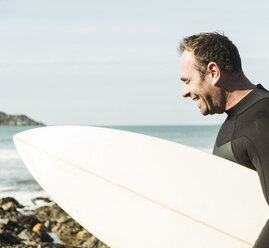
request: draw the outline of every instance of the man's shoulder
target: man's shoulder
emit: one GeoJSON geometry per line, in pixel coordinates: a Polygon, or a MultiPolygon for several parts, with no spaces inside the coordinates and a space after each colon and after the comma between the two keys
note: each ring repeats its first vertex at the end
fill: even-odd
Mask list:
{"type": "Polygon", "coordinates": [[[246,97],[245,110],[241,112],[253,112],[254,114],[258,112],[265,112],[269,113],[269,107],[268,109],[269,99],[269,91],[265,89],[262,85],[258,84],[256,88],[251,93],[249,97],[246,97]]]}
{"type": "Polygon", "coordinates": [[[253,99],[253,107],[254,107],[256,111],[265,111],[269,113],[269,107],[268,109],[269,99],[269,91],[266,89],[260,84],[258,84],[256,89],[255,90],[255,97],[253,99]]]}
{"type": "Polygon", "coordinates": [[[264,89],[258,88],[256,89],[255,90],[255,97],[252,97],[251,101],[246,109],[239,115],[238,120],[241,123],[245,123],[243,124],[256,129],[259,127],[264,127],[264,125],[269,125],[269,92],[264,89]]]}
{"type": "Polygon", "coordinates": [[[264,95],[264,96],[257,99],[243,112],[241,113],[242,117],[245,116],[245,118],[249,119],[249,121],[253,121],[262,118],[269,118],[269,92],[268,95],[264,95]]]}
{"type": "Polygon", "coordinates": [[[257,99],[258,98],[262,98],[260,99],[265,98],[269,98],[269,91],[260,84],[259,83],[256,87],[255,91],[257,99]]]}

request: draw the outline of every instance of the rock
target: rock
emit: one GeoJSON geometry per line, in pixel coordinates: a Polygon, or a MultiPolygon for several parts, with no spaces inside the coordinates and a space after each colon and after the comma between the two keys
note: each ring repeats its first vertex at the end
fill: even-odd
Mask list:
{"type": "Polygon", "coordinates": [[[24,208],[24,206],[20,204],[17,200],[11,197],[4,197],[6,198],[1,198],[0,201],[0,206],[2,206],[4,204],[9,202],[13,202],[16,208],[24,208]]]}
{"type": "Polygon", "coordinates": [[[6,245],[12,245],[21,243],[21,240],[17,237],[11,234],[4,230],[0,230],[0,243],[1,247],[5,246],[6,245]]]}
{"type": "Polygon", "coordinates": [[[18,237],[23,240],[27,240],[30,239],[31,235],[28,230],[24,229],[26,230],[24,230],[18,234],[18,237]]]}
{"type": "Polygon", "coordinates": [[[4,230],[11,232],[14,234],[16,234],[22,230],[23,230],[23,227],[18,224],[20,223],[9,220],[7,224],[5,225],[4,230]]]}
{"type": "Polygon", "coordinates": [[[25,244],[9,245],[3,246],[0,248],[77,248],[79,247],[71,246],[67,246],[60,244],[54,243],[50,243],[44,242],[41,244],[37,244],[39,245],[33,244],[25,244]]]}
{"type": "Polygon", "coordinates": [[[18,237],[24,241],[24,243],[33,243],[33,242],[37,244],[39,243],[46,242],[52,242],[53,240],[46,232],[42,231],[36,231],[34,232],[26,229],[24,230],[18,234],[18,237]]]}
{"type": "Polygon", "coordinates": [[[9,221],[9,219],[7,218],[2,218],[4,219],[0,219],[0,224],[2,224],[7,225],[9,221]]]}
{"type": "Polygon", "coordinates": [[[14,203],[10,201],[11,202],[8,202],[2,205],[3,210],[6,211],[10,211],[11,210],[16,211],[16,207],[14,203]]]}
{"type": "Polygon", "coordinates": [[[56,226],[58,222],[54,220],[45,220],[47,221],[43,222],[43,225],[45,229],[49,232],[53,232],[52,229],[56,226]]]}
{"type": "Polygon", "coordinates": [[[7,218],[11,221],[18,223],[18,217],[19,219],[22,215],[22,214],[15,210],[8,210],[10,211],[5,211],[4,216],[3,214],[3,218],[7,218]]]}
{"type": "Polygon", "coordinates": [[[87,240],[91,237],[93,236],[87,231],[88,230],[83,229],[76,234],[76,239],[85,241],[86,240],[87,240]]]}
{"type": "Polygon", "coordinates": [[[32,231],[37,232],[42,230],[40,229],[44,230],[44,228],[41,223],[39,223],[35,225],[32,229],[32,231]]]}
{"type": "Polygon", "coordinates": [[[45,197],[37,197],[33,199],[32,200],[32,201],[35,205],[37,201],[42,201],[47,203],[51,203],[52,202],[49,198],[45,197]]]}
{"type": "Polygon", "coordinates": [[[43,242],[53,242],[53,240],[51,236],[46,232],[43,230],[39,231],[36,231],[36,233],[38,233],[40,235],[42,243],[43,242]]]}
{"type": "Polygon", "coordinates": [[[94,236],[91,236],[87,241],[83,243],[82,247],[91,248],[95,248],[97,243],[98,243],[98,239],[94,236]]]}
{"type": "Polygon", "coordinates": [[[3,208],[1,206],[0,209],[0,216],[4,216],[5,214],[5,212],[3,208]]]}
{"type": "Polygon", "coordinates": [[[75,245],[79,245],[86,241],[87,240],[80,240],[76,239],[76,234],[82,230],[82,227],[76,222],[72,219],[69,219],[69,220],[63,223],[58,222],[53,228],[52,230],[62,242],[64,244],[75,245]]]}
{"type": "Polygon", "coordinates": [[[48,219],[53,220],[59,220],[62,216],[66,217],[67,215],[57,204],[53,203],[47,206],[43,206],[38,208],[34,210],[34,212],[38,217],[40,220],[45,221],[48,219]]]}
{"type": "Polygon", "coordinates": [[[66,215],[67,216],[61,216],[58,220],[59,223],[65,223],[69,221],[70,220],[70,216],[66,215]]]}
{"type": "Polygon", "coordinates": [[[38,219],[35,215],[23,215],[18,218],[18,221],[25,229],[32,230],[34,226],[38,224],[39,223],[40,223],[38,219]]]}
{"type": "Polygon", "coordinates": [[[29,126],[44,125],[43,123],[37,122],[29,118],[25,115],[8,115],[3,112],[0,112],[0,126],[29,126]]]}
{"type": "Polygon", "coordinates": [[[50,230],[52,225],[51,226],[51,221],[47,220],[44,222],[44,227],[49,230],[50,230]]]}

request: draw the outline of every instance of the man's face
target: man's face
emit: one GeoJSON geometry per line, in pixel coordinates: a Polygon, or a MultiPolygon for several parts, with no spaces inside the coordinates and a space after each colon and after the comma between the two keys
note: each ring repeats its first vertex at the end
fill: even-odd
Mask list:
{"type": "Polygon", "coordinates": [[[210,114],[218,113],[219,111],[215,108],[213,103],[217,101],[217,94],[216,87],[212,84],[211,79],[207,72],[203,80],[201,78],[199,71],[195,68],[196,61],[194,56],[192,52],[185,50],[182,54],[180,60],[180,78],[183,83],[182,96],[185,97],[191,97],[195,101],[197,101],[197,106],[199,107],[201,114],[205,115],[210,114]]]}

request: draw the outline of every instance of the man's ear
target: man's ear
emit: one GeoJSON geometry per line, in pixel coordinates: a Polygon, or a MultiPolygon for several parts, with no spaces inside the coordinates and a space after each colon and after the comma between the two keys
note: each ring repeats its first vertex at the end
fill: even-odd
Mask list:
{"type": "Polygon", "coordinates": [[[209,76],[212,81],[212,84],[215,85],[219,82],[221,72],[219,66],[214,62],[210,62],[207,67],[207,71],[209,76]]]}

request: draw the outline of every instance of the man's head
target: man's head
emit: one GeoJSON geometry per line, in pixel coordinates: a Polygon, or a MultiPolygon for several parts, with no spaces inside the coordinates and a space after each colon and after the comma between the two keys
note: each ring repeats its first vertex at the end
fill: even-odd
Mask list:
{"type": "Polygon", "coordinates": [[[224,75],[228,75],[233,76],[242,74],[241,60],[237,49],[233,43],[225,36],[217,33],[202,33],[197,35],[193,35],[184,39],[180,44],[179,48],[181,53],[180,66],[181,79],[184,84],[182,92],[183,97],[190,97],[194,100],[198,100],[198,106],[203,115],[218,113],[223,113],[225,110],[225,93],[222,86],[224,85],[220,83],[224,79],[224,75]]]}
{"type": "Polygon", "coordinates": [[[214,32],[216,33],[201,33],[197,35],[193,35],[183,39],[179,47],[181,54],[186,50],[193,53],[197,63],[197,69],[200,73],[202,78],[204,77],[207,67],[210,62],[215,62],[222,71],[232,74],[242,73],[241,59],[238,51],[235,45],[225,36],[221,34],[214,32]]]}

